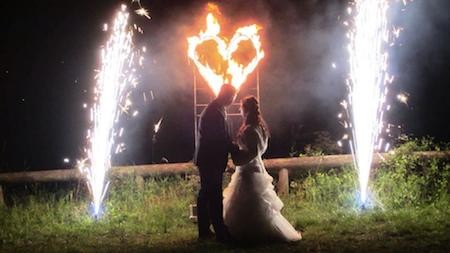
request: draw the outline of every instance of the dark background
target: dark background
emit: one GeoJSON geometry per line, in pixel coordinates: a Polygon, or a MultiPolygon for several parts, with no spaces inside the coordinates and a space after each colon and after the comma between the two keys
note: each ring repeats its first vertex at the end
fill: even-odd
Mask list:
{"type": "MultiPolygon", "coordinates": [[[[111,21],[121,3],[126,3],[132,11],[138,6],[128,1],[46,1],[1,1],[0,87],[0,171],[73,167],[76,160],[82,158],[89,112],[81,105],[92,102],[94,69],[98,66],[100,45],[106,41],[108,34],[101,31],[103,24],[111,21]],[[62,162],[65,157],[71,158],[69,164],[62,162]]],[[[288,156],[291,148],[300,150],[313,141],[316,131],[326,131],[334,142],[345,132],[336,116],[341,110],[339,104],[346,96],[345,78],[347,73],[346,30],[342,23],[346,18],[347,1],[330,0],[280,1],[271,0],[241,1],[217,1],[224,18],[224,35],[229,35],[239,25],[255,22],[263,26],[262,37],[266,56],[260,64],[262,110],[272,132],[271,144],[266,156],[271,157],[288,156]],[[331,68],[331,62],[336,62],[337,69],[331,68]]],[[[128,146],[125,151],[114,158],[114,164],[141,164],[151,162],[151,127],[161,117],[165,117],[155,148],[156,161],[164,155],[171,163],[191,160],[194,144],[192,69],[186,55],[186,37],[198,34],[199,30],[204,28],[204,9],[206,1],[142,1],[142,5],[150,10],[151,20],[134,15],[131,21],[143,27],[144,34],[136,38],[136,45],[146,45],[148,49],[141,82],[136,93],[153,91],[155,99],[147,103],[135,100],[141,114],[131,119],[124,119],[126,132],[122,141],[128,146]]],[[[409,93],[408,106],[391,99],[393,109],[386,115],[386,121],[403,127],[403,133],[417,137],[430,135],[441,141],[450,141],[450,122],[447,118],[450,112],[449,85],[449,10],[450,2],[446,0],[415,0],[402,11],[402,4],[393,3],[390,12],[392,23],[405,28],[395,46],[390,49],[390,72],[397,77],[390,89],[390,97],[394,98],[398,92],[409,93]]]]}

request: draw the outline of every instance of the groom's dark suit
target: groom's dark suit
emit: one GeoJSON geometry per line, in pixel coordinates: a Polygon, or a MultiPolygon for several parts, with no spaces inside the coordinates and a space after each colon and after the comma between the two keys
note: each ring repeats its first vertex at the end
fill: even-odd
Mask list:
{"type": "Polygon", "coordinates": [[[212,222],[218,240],[224,240],[228,239],[228,232],[223,220],[222,185],[223,174],[226,168],[228,160],[228,154],[234,146],[229,135],[226,121],[225,107],[219,104],[217,100],[213,100],[202,113],[200,117],[198,136],[194,158],[194,162],[198,167],[200,175],[201,186],[197,200],[197,209],[199,237],[209,236],[210,231],[209,227],[212,222]]]}

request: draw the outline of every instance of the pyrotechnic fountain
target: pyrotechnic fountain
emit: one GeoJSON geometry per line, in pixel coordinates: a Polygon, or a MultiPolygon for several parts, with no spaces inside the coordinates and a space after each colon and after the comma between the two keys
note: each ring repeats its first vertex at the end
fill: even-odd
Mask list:
{"type": "MultiPolygon", "coordinates": [[[[94,104],[90,112],[90,118],[92,126],[87,135],[89,143],[89,147],[85,150],[87,158],[77,164],[79,168],[86,176],[88,188],[92,196],[92,202],[93,214],[97,219],[101,213],[101,205],[109,185],[107,178],[107,174],[111,166],[111,154],[116,137],[121,136],[124,130],[115,131],[114,126],[118,122],[121,112],[127,111],[132,104],[125,92],[127,88],[137,85],[137,78],[135,72],[135,64],[142,64],[143,59],[133,47],[133,32],[129,27],[129,15],[124,4],[120,9],[117,13],[112,27],[110,37],[107,43],[101,50],[101,67],[96,78],[94,104]]],[[[116,152],[122,148],[124,143],[119,143],[116,148],[116,152]]],[[[137,116],[137,110],[131,113],[133,116],[137,116]]],[[[105,32],[109,26],[105,24],[105,32]]]]}
{"type": "Polygon", "coordinates": [[[388,22],[387,13],[390,5],[388,0],[355,0],[348,9],[348,13],[353,15],[351,22],[346,24],[351,27],[347,35],[350,41],[348,47],[350,72],[347,82],[349,92],[347,101],[342,102],[344,109],[348,109],[351,123],[353,139],[350,144],[358,174],[360,189],[360,199],[362,207],[366,206],[368,195],[368,184],[374,150],[387,148],[389,144],[383,142],[379,135],[385,128],[383,121],[383,114],[386,108],[385,103],[388,92],[388,84],[392,82],[393,78],[388,72],[388,58],[387,47],[391,44],[394,37],[398,36],[398,29],[392,32],[388,29],[388,22]]]}
{"type": "Polygon", "coordinates": [[[215,95],[217,95],[223,83],[231,83],[238,91],[242,84],[246,81],[248,75],[254,71],[260,61],[264,56],[264,52],[261,48],[260,36],[258,35],[259,27],[255,24],[238,28],[231,39],[227,44],[228,40],[219,36],[221,27],[211,11],[206,18],[206,30],[200,32],[198,36],[193,36],[188,38],[188,55],[195,65],[200,73],[207,82],[213,91],[215,95]],[[225,65],[218,68],[214,66],[221,64],[216,62],[203,63],[197,49],[199,46],[213,41],[216,45],[216,48],[207,48],[211,51],[217,51],[221,58],[217,61],[223,61],[225,65]],[[247,65],[242,64],[234,55],[239,49],[243,42],[250,42],[254,51],[254,55],[247,65]]]}

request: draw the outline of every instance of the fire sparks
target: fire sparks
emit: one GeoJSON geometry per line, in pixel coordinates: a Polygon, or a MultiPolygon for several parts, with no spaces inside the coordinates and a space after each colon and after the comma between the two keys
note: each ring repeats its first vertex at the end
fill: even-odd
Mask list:
{"type": "Polygon", "coordinates": [[[384,108],[385,98],[388,92],[387,85],[392,79],[387,72],[388,60],[388,55],[385,49],[386,43],[388,46],[390,38],[387,23],[387,13],[389,5],[387,0],[355,0],[353,8],[348,8],[348,13],[354,13],[352,25],[348,34],[350,41],[348,46],[350,69],[349,77],[347,81],[349,92],[348,99],[350,112],[350,116],[352,120],[352,129],[353,139],[350,143],[355,160],[355,165],[358,171],[360,186],[360,200],[364,206],[367,199],[367,189],[371,166],[375,145],[379,143],[378,136],[383,126],[382,120],[384,108]]]}
{"type": "Polygon", "coordinates": [[[404,92],[397,94],[397,100],[402,103],[406,105],[408,104],[409,94],[408,94],[404,92]]]}
{"type": "Polygon", "coordinates": [[[138,4],[139,8],[140,9],[135,10],[135,13],[138,15],[146,17],[147,19],[151,19],[150,14],[149,16],[149,11],[143,7],[140,1],[141,0],[132,0],[132,3],[136,2],[138,4]]]}
{"type": "Polygon", "coordinates": [[[206,19],[206,30],[200,32],[198,36],[193,36],[188,38],[188,56],[194,63],[200,73],[212,89],[215,95],[217,95],[223,83],[230,83],[238,90],[245,81],[250,73],[252,73],[260,61],[264,56],[264,52],[261,47],[260,35],[258,35],[259,27],[255,24],[243,27],[237,29],[229,43],[227,43],[227,40],[219,36],[221,28],[219,23],[212,13],[208,13],[206,19]],[[208,51],[216,50],[219,55],[219,59],[214,59],[219,62],[208,62],[204,63],[197,49],[202,45],[206,45],[209,41],[215,43],[215,47],[208,48],[208,51]],[[236,58],[235,54],[241,47],[243,42],[250,42],[254,52],[253,58],[247,63],[243,63],[236,58]]]}
{"type": "Polygon", "coordinates": [[[101,50],[101,68],[96,78],[94,105],[91,109],[91,117],[92,129],[88,130],[89,147],[86,151],[87,157],[85,160],[78,163],[79,170],[86,175],[88,187],[92,196],[93,215],[97,218],[101,213],[101,205],[108,187],[107,174],[111,166],[111,153],[115,138],[117,134],[114,130],[114,125],[118,121],[121,110],[125,105],[120,105],[129,100],[124,95],[125,89],[136,84],[135,69],[133,68],[135,56],[132,44],[132,40],[133,34],[128,25],[129,14],[124,4],[117,13],[113,24],[111,28],[111,35],[107,43],[101,50]]]}
{"type": "Polygon", "coordinates": [[[151,16],[150,18],[148,10],[144,8],[139,8],[141,9],[137,9],[136,12],[135,10],[136,14],[143,16],[144,16],[149,19],[151,19],[151,16]]]}
{"type": "Polygon", "coordinates": [[[162,118],[157,122],[158,123],[154,125],[154,132],[155,134],[158,133],[159,129],[160,131],[161,124],[163,120],[163,118],[162,118]]]}

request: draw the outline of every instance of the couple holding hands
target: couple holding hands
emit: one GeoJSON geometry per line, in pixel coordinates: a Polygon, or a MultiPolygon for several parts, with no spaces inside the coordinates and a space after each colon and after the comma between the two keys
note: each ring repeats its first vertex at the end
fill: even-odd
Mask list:
{"type": "Polygon", "coordinates": [[[244,98],[241,102],[241,112],[243,119],[243,123],[238,132],[235,144],[230,137],[226,120],[225,107],[231,105],[236,95],[236,89],[231,84],[224,84],[215,100],[210,103],[201,114],[194,158],[194,163],[198,166],[200,177],[200,189],[197,200],[198,231],[200,240],[213,238],[214,234],[209,227],[213,226],[216,240],[225,243],[233,241],[243,242],[284,241],[288,242],[301,240],[301,234],[280,214],[283,204],[274,190],[273,180],[264,167],[262,156],[268,146],[269,131],[261,115],[257,99],[252,96],[244,98]],[[227,166],[229,153],[236,167],[229,184],[222,192],[222,184],[223,174],[227,166]]]}

